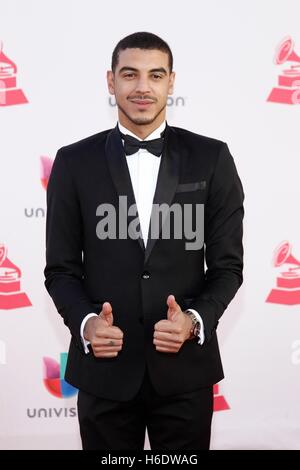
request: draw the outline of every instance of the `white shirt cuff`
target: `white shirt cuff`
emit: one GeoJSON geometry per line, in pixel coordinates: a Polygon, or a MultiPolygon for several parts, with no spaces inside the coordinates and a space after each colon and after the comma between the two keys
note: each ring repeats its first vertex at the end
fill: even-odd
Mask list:
{"type": "Polygon", "coordinates": [[[85,339],[83,334],[85,325],[88,319],[94,316],[99,316],[95,313],[91,313],[86,315],[81,324],[80,330],[80,334],[84,350],[87,355],[89,352],[89,351],[88,347],[90,343],[89,341],[85,339]]]}
{"type": "Polygon", "coordinates": [[[200,331],[198,337],[198,344],[202,345],[203,344],[205,339],[204,326],[203,321],[200,315],[196,310],[188,308],[187,310],[193,313],[197,318],[200,324],[200,331]]]}

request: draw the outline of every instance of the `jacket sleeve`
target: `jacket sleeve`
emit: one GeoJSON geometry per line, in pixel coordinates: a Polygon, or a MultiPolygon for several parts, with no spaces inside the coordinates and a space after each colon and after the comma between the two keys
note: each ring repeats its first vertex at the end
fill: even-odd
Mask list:
{"type": "Polygon", "coordinates": [[[244,194],[241,182],[232,157],[225,142],[221,147],[210,184],[207,203],[204,210],[205,214],[204,229],[205,256],[207,268],[205,275],[204,289],[190,307],[198,311],[204,323],[205,341],[209,341],[217,327],[219,319],[236,293],[243,280],[242,272],[243,268],[243,247],[242,243],[243,229],[242,224],[244,212],[243,206],[244,194]]]}
{"type": "Polygon", "coordinates": [[[52,169],[47,190],[46,250],[45,286],[64,322],[68,327],[78,346],[83,348],[80,336],[80,326],[82,321],[87,314],[95,311],[95,307],[86,294],[83,284],[83,268],[82,255],[83,251],[81,210],[68,162],[69,155],[62,147],[57,154],[52,169]]]}

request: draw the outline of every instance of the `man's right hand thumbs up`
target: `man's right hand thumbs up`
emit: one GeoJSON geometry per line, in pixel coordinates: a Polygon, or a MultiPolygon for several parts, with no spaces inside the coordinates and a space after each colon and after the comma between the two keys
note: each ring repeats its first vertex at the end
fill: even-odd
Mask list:
{"type": "Polygon", "coordinates": [[[90,343],[95,357],[116,357],[122,348],[123,342],[123,333],[120,328],[113,326],[113,320],[112,305],[108,302],[104,302],[100,315],[89,318],[86,323],[84,330],[84,336],[90,343]]]}
{"type": "Polygon", "coordinates": [[[111,304],[108,302],[104,302],[103,307],[102,305],[102,310],[99,315],[104,321],[106,321],[108,326],[112,326],[113,324],[113,316],[111,304]]]}

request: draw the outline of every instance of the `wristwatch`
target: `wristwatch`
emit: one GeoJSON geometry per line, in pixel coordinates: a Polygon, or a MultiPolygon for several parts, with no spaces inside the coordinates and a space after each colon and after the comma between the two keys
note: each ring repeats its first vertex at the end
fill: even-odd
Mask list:
{"type": "Polygon", "coordinates": [[[200,328],[201,326],[196,315],[191,311],[189,310],[187,310],[183,313],[188,314],[192,322],[192,326],[190,332],[190,336],[193,336],[198,337],[200,332],[200,328]]]}

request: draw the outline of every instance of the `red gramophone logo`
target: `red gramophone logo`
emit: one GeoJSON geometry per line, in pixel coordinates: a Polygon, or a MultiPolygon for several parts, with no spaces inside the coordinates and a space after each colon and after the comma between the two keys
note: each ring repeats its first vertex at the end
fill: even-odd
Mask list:
{"type": "Polygon", "coordinates": [[[277,277],[276,283],[276,287],[272,289],[266,301],[266,302],[286,305],[295,305],[300,304],[300,263],[291,253],[291,244],[287,241],[283,241],[276,249],[274,253],[273,264],[276,267],[281,267],[285,266],[286,270],[282,271],[277,277]]]}
{"type": "Polygon", "coordinates": [[[53,164],[53,160],[50,157],[46,156],[41,156],[40,159],[40,176],[42,185],[45,190],[47,190],[48,183],[52,168],[53,164]]]}
{"type": "Polygon", "coordinates": [[[283,69],[278,77],[278,86],[273,88],[267,100],[267,101],[272,102],[288,104],[300,104],[300,58],[294,51],[294,43],[291,37],[288,36],[281,41],[277,48],[274,60],[275,64],[280,65],[284,64],[286,62],[293,62],[294,64],[289,68],[283,69]]]}
{"type": "Polygon", "coordinates": [[[15,64],[3,53],[3,44],[4,43],[0,42],[0,106],[8,106],[29,103],[23,92],[20,88],[17,88],[16,79],[17,81],[17,68],[15,64]]]}
{"type": "Polygon", "coordinates": [[[32,305],[28,297],[25,292],[21,292],[20,282],[21,276],[21,270],[15,265],[7,258],[7,250],[4,244],[0,244],[0,309],[5,309],[5,310],[18,308],[30,306],[32,305]]]}
{"type": "Polygon", "coordinates": [[[215,384],[213,388],[214,398],[214,405],[213,407],[214,411],[222,411],[230,409],[230,408],[224,396],[219,393],[219,385],[217,384],[215,384]]]}

